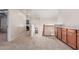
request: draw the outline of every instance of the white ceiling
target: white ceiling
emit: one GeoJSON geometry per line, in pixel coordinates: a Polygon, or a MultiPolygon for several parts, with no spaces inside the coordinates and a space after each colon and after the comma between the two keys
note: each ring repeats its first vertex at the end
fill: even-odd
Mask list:
{"type": "Polygon", "coordinates": [[[58,10],[56,9],[22,9],[21,11],[25,14],[31,14],[31,16],[44,17],[56,17],[58,14],[58,10]]]}
{"type": "Polygon", "coordinates": [[[54,17],[58,15],[58,10],[54,9],[32,9],[31,11],[31,15],[37,15],[39,17],[54,17]]]}

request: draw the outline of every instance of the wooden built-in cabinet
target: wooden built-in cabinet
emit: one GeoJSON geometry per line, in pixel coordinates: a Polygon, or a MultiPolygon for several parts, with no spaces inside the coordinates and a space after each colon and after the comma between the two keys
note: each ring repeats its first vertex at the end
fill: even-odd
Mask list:
{"type": "Polygon", "coordinates": [[[58,36],[58,40],[59,38],[61,41],[62,37],[62,28],[58,27],[57,28],[58,32],[57,30],[58,35],[57,33],[58,36]]]}
{"type": "Polygon", "coordinates": [[[67,43],[67,37],[66,39],[67,33],[66,31],[68,30],[66,28],[62,28],[62,41],[66,43],[67,43]]]}
{"type": "Polygon", "coordinates": [[[77,49],[77,46],[76,43],[77,45],[76,41],[77,43],[76,34],[76,30],[72,29],[68,29],[67,32],[67,44],[72,47],[72,48],[77,49]]]}
{"type": "Polygon", "coordinates": [[[79,30],[77,30],[77,48],[79,51],[79,30]]]}
{"type": "Polygon", "coordinates": [[[75,28],[69,27],[60,26],[56,26],[55,29],[55,36],[63,42],[74,49],[79,49],[79,30],[75,28]]]}

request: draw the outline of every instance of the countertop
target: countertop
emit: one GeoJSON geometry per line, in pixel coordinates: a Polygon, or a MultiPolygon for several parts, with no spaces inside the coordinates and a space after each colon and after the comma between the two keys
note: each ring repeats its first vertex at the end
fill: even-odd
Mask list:
{"type": "Polygon", "coordinates": [[[70,29],[79,30],[79,27],[75,26],[67,26],[59,25],[55,25],[55,27],[65,28],[70,29]]]}

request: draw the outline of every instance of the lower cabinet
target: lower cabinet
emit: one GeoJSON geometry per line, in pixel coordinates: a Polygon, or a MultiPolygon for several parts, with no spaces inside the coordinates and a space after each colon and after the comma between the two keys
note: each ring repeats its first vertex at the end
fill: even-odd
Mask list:
{"type": "Polygon", "coordinates": [[[57,29],[58,31],[58,35],[57,33],[58,37],[57,35],[58,39],[60,39],[61,41],[62,37],[62,28],[58,27],[57,29]]]}
{"type": "Polygon", "coordinates": [[[79,51],[79,30],[77,30],[77,48],[79,51]]]}
{"type": "Polygon", "coordinates": [[[67,32],[67,44],[72,47],[72,48],[77,49],[77,44],[76,41],[77,43],[76,34],[76,30],[70,29],[68,29],[67,32]]]}
{"type": "Polygon", "coordinates": [[[66,27],[67,28],[63,27],[55,27],[55,36],[59,39],[65,43],[69,46],[73,48],[74,49],[78,49],[79,51],[79,30],[75,29],[68,28],[66,27]]]}
{"type": "Polygon", "coordinates": [[[62,28],[62,41],[66,43],[67,43],[67,36],[66,33],[67,35],[66,31],[67,29],[66,28],[62,28]]]}

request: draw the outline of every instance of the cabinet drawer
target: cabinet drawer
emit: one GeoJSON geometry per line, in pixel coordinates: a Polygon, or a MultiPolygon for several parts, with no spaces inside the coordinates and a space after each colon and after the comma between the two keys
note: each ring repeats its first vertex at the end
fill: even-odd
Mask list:
{"type": "Polygon", "coordinates": [[[67,31],[73,33],[75,33],[76,30],[72,29],[68,29],[67,31]]]}

